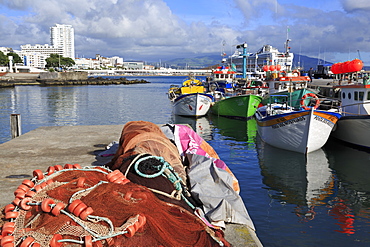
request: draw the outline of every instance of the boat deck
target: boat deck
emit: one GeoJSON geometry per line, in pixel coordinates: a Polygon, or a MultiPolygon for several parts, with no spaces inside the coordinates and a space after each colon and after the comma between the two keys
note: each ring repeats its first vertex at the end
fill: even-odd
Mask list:
{"type": "MultiPolygon", "coordinates": [[[[0,167],[2,167],[0,174],[0,207],[7,205],[14,199],[14,192],[24,179],[31,177],[34,170],[39,169],[45,172],[49,166],[79,163],[82,166],[87,166],[104,165],[113,157],[100,157],[98,154],[103,151],[108,144],[114,141],[118,141],[124,125],[94,125],[92,126],[67,126],[41,127],[27,133],[0,145],[0,167]]],[[[226,224],[225,238],[234,246],[262,246],[254,231],[244,225],[230,224],[226,224]]]]}

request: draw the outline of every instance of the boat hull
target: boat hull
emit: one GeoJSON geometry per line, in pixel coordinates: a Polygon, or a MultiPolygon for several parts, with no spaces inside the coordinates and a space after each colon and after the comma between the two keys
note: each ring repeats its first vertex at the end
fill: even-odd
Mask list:
{"type": "Polygon", "coordinates": [[[211,108],[211,113],[215,115],[226,117],[242,119],[247,119],[253,117],[262,99],[260,96],[254,95],[241,95],[237,96],[234,96],[220,100],[214,103],[211,108]]]}
{"type": "Polygon", "coordinates": [[[361,116],[345,116],[340,119],[337,123],[337,125],[332,134],[332,136],[338,139],[348,143],[363,147],[370,148],[370,115],[365,115],[361,116]]]}
{"type": "Polygon", "coordinates": [[[208,112],[210,108],[213,98],[211,95],[200,93],[193,93],[189,94],[185,94],[180,96],[173,100],[173,112],[175,115],[184,116],[200,117],[206,115],[208,112]]]}
{"type": "Polygon", "coordinates": [[[326,143],[335,124],[340,117],[340,114],[332,112],[312,110],[297,111],[281,114],[263,117],[257,113],[256,115],[257,123],[257,130],[262,140],[267,143],[275,147],[300,153],[309,153],[319,149],[326,143]]]}

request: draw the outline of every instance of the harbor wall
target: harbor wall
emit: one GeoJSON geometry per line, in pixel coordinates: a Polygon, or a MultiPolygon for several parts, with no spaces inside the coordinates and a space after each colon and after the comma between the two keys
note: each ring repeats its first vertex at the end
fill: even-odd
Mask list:
{"type": "Polygon", "coordinates": [[[88,78],[88,73],[86,72],[80,71],[78,72],[41,72],[39,76],[39,79],[42,80],[87,80],[88,78]]]}

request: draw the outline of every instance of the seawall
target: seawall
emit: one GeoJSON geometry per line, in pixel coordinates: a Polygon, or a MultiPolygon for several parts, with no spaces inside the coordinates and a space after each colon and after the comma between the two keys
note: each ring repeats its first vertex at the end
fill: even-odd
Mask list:
{"type": "Polygon", "coordinates": [[[94,77],[88,77],[87,72],[44,72],[40,73],[8,73],[5,75],[0,77],[0,87],[10,87],[26,85],[50,86],[67,85],[100,85],[123,84],[150,83],[149,81],[143,80],[130,80],[124,77],[121,77],[117,79],[110,78],[94,77]]]}

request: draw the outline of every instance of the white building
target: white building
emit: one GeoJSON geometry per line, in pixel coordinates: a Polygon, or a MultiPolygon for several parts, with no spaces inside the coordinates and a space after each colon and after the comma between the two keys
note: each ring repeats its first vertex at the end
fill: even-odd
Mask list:
{"type": "Polygon", "coordinates": [[[43,45],[37,44],[33,46],[29,44],[25,45],[21,45],[21,56],[25,65],[37,68],[45,68],[46,63],[46,59],[51,55],[49,54],[56,54],[64,56],[63,55],[63,49],[60,45],[59,47],[55,46],[51,46],[47,44],[43,45]]]}
{"type": "Polygon", "coordinates": [[[52,46],[58,47],[62,47],[62,52],[63,50],[62,56],[64,57],[68,57],[74,59],[75,59],[75,55],[74,36],[74,30],[72,26],[70,25],[55,24],[55,26],[51,27],[50,30],[50,41],[52,46]]]}
{"type": "Polygon", "coordinates": [[[114,57],[109,58],[111,64],[115,67],[122,67],[124,60],[123,58],[116,56],[112,56],[114,57]]]}
{"type": "Polygon", "coordinates": [[[9,53],[13,52],[12,48],[6,47],[0,47],[0,51],[3,52],[4,55],[8,55],[6,54],[9,53]]]}
{"type": "Polygon", "coordinates": [[[29,44],[25,44],[27,45],[21,45],[21,50],[22,54],[27,53],[39,53],[44,55],[57,54],[64,56],[63,55],[63,51],[62,47],[52,46],[51,46],[47,44],[43,45],[37,44],[33,46],[29,44]]]}
{"type": "Polygon", "coordinates": [[[100,61],[96,59],[88,58],[76,58],[75,60],[75,64],[74,68],[79,69],[100,69],[100,61]]]}
{"type": "Polygon", "coordinates": [[[47,44],[43,45],[38,44],[34,45],[27,44],[25,45],[21,45],[21,50],[20,55],[24,62],[24,65],[37,68],[45,68],[46,64],[46,59],[52,54],[56,54],[74,59],[75,59],[74,36],[74,30],[71,25],[65,25],[57,24],[50,28],[50,37],[51,45],[47,44]]]}
{"type": "Polygon", "coordinates": [[[26,66],[37,68],[45,68],[46,64],[46,60],[49,55],[42,54],[37,52],[28,52],[26,53],[22,53],[23,64],[26,66]]]}
{"type": "Polygon", "coordinates": [[[133,70],[143,70],[144,68],[144,63],[142,62],[123,62],[122,68],[123,67],[124,69],[133,70]]]}

